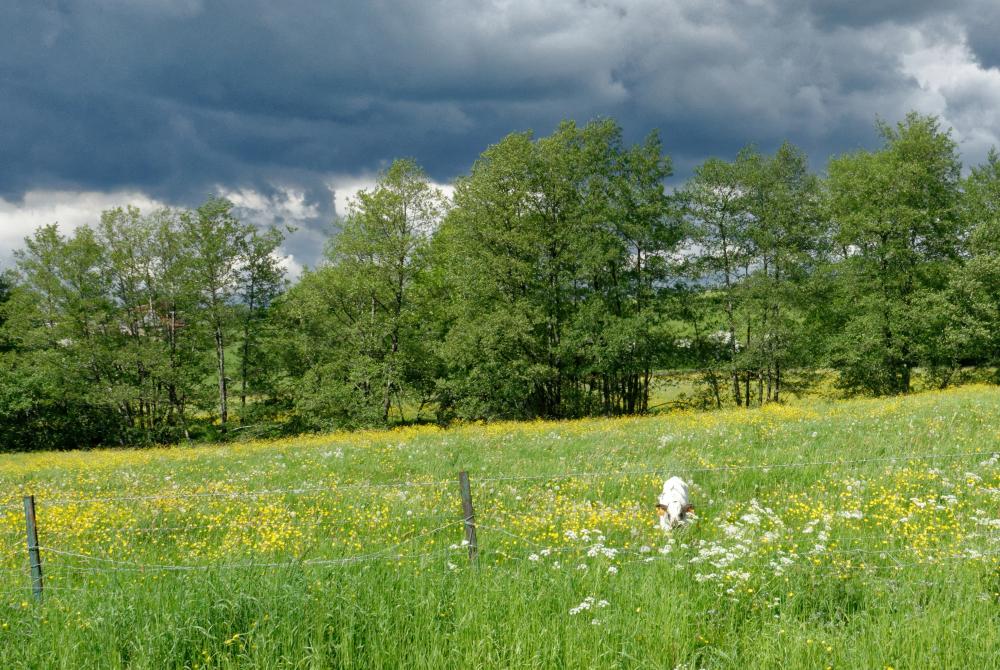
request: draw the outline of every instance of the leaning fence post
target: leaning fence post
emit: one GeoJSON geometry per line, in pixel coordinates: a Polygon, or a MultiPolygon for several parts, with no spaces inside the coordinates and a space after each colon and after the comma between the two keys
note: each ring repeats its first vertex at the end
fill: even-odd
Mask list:
{"type": "Polygon", "coordinates": [[[38,540],[34,496],[30,495],[24,497],[24,505],[27,539],[27,543],[32,581],[32,589],[36,598],[41,599],[43,587],[42,571],[38,540]]]}
{"type": "Polygon", "coordinates": [[[469,556],[470,562],[476,562],[478,553],[477,538],[475,520],[471,494],[471,489],[468,474],[465,470],[459,472],[459,481],[461,493],[463,510],[466,539],[468,546],[469,556]]]}

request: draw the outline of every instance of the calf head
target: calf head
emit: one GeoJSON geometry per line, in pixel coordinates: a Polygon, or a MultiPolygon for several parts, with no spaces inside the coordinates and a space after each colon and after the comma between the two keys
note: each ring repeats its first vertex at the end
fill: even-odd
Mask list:
{"type": "Polygon", "coordinates": [[[692,512],[694,509],[692,505],[683,505],[679,502],[675,501],[667,504],[658,503],[656,506],[658,514],[661,519],[661,525],[668,526],[672,528],[684,522],[688,513],[692,512]]]}

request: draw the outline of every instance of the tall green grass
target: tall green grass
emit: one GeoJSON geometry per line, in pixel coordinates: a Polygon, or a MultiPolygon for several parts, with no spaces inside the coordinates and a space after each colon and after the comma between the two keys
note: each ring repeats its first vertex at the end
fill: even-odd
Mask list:
{"type": "Polygon", "coordinates": [[[25,491],[38,495],[40,534],[45,561],[47,592],[40,605],[29,595],[20,511],[8,508],[0,519],[0,608],[0,668],[989,668],[1000,667],[1000,464],[1000,392],[986,386],[905,398],[812,404],[788,408],[558,423],[506,424],[322,436],[273,443],[79,454],[19,455],[0,458],[0,503],[16,506],[25,491]],[[698,520],[666,537],[656,528],[653,504],[661,478],[673,473],[690,479],[698,520]],[[482,555],[471,565],[464,547],[456,472],[471,471],[482,555]],[[197,496],[222,491],[241,493],[282,490],[260,497],[197,496]],[[367,488],[358,483],[403,481],[416,484],[367,488]],[[723,567],[712,566],[726,551],[735,557],[723,567]],[[776,570],[776,558],[795,554],[789,565],[776,570]],[[360,562],[330,563],[359,554],[370,557],[360,562]]]}

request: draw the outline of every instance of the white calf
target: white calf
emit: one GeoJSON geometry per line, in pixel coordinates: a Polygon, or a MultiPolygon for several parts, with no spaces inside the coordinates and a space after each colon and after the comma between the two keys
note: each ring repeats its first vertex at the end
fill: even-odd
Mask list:
{"type": "Polygon", "coordinates": [[[688,497],[688,485],[681,478],[674,476],[664,482],[662,493],[659,495],[657,507],[660,517],[660,527],[665,531],[669,530],[684,522],[688,513],[693,510],[688,497]]]}

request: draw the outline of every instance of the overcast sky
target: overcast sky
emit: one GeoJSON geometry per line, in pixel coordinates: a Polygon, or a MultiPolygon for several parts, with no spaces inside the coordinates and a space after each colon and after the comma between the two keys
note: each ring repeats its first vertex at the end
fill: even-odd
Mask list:
{"type": "Polygon", "coordinates": [[[878,144],[872,126],[876,116],[895,122],[911,109],[938,114],[953,128],[966,164],[979,163],[1000,134],[1000,4],[993,0],[620,0],[421,0],[6,0],[0,30],[0,266],[35,226],[56,221],[66,228],[95,220],[102,209],[119,204],[192,206],[213,192],[228,196],[258,223],[294,223],[301,228],[285,245],[291,268],[313,263],[346,199],[396,156],[415,157],[441,185],[464,173],[483,148],[516,129],[548,134],[560,120],[615,116],[631,141],[658,127],[680,179],[707,156],[729,157],[750,141],[769,151],[786,138],[803,147],[820,170],[829,155],[878,144]]]}

